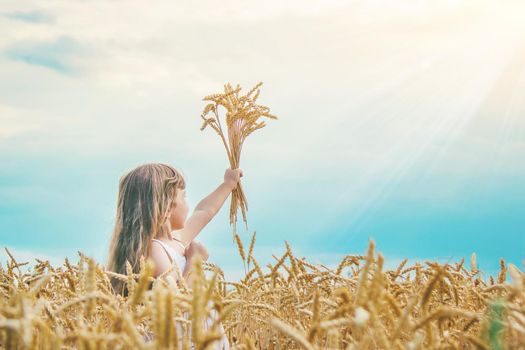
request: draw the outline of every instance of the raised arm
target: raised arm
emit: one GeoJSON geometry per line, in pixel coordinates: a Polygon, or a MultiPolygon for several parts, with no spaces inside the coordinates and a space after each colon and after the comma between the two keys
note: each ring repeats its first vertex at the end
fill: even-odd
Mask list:
{"type": "Polygon", "coordinates": [[[189,245],[194,239],[218,212],[230,194],[236,186],[243,174],[241,169],[227,169],[224,176],[224,180],[214,191],[199,202],[195,208],[191,216],[186,220],[184,228],[179,231],[179,238],[185,245],[189,245]]]}

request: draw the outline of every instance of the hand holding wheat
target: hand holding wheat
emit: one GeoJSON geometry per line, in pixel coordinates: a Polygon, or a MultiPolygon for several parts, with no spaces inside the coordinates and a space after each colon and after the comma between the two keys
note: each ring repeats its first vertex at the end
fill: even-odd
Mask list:
{"type": "Polygon", "coordinates": [[[226,169],[224,176],[224,182],[230,184],[232,187],[233,190],[237,185],[239,183],[240,179],[243,175],[243,173],[241,169],[240,168],[234,169],[229,168],[231,169],[226,169]]]}
{"type": "MultiPolygon", "coordinates": [[[[201,117],[204,121],[201,127],[201,131],[205,129],[208,125],[214,129],[220,137],[226,149],[227,155],[232,169],[239,169],[240,158],[243,142],[250,133],[265,126],[265,121],[257,122],[259,118],[264,116],[273,119],[277,119],[277,117],[269,113],[269,107],[254,104],[260,94],[261,81],[244,96],[238,96],[241,89],[239,85],[234,89],[229,83],[224,86],[224,93],[209,95],[203,98],[204,101],[213,101],[206,105],[201,117]],[[227,140],[221,125],[218,110],[219,106],[223,106],[226,110],[227,140]],[[210,117],[205,117],[212,111],[214,116],[210,117]]],[[[237,209],[240,206],[247,231],[248,227],[246,217],[246,213],[248,209],[247,202],[241,183],[239,181],[232,193],[232,198],[230,208],[230,223],[236,233],[237,209]]]]}

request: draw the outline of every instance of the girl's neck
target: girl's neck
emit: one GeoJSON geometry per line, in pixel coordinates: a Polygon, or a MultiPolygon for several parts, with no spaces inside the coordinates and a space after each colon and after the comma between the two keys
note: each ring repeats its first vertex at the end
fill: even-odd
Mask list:
{"type": "Polygon", "coordinates": [[[157,235],[156,239],[161,240],[165,240],[169,241],[172,240],[172,237],[170,233],[168,232],[169,233],[165,233],[161,235],[157,235]]]}
{"type": "Polygon", "coordinates": [[[170,238],[180,241],[181,241],[181,238],[179,234],[177,233],[172,232],[170,235],[170,238]]]}
{"type": "Polygon", "coordinates": [[[172,233],[168,233],[161,236],[158,236],[157,239],[161,240],[165,240],[170,241],[175,240],[181,242],[182,242],[179,235],[177,234],[172,233]]]}

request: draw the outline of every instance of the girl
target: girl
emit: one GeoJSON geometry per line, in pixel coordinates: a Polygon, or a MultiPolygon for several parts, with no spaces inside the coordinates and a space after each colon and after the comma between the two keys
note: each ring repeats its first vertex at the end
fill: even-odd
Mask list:
{"type": "MultiPolygon", "coordinates": [[[[204,261],[208,259],[208,253],[204,246],[193,240],[217,213],[244,173],[239,169],[226,169],[223,182],[213,192],[198,203],[192,214],[188,219],[188,207],[185,196],[185,179],[175,168],[165,164],[153,163],[139,166],[120,177],[115,225],[113,230],[106,269],[121,274],[126,274],[126,259],[130,264],[134,273],[140,273],[140,257],[149,258],[154,261],[154,277],[158,276],[170,268],[173,260],[177,263],[184,279],[191,288],[192,281],[189,276],[193,260],[198,253],[204,261]]],[[[127,296],[127,288],[123,281],[112,278],[111,283],[116,293],[127,296]]],[[[219,348],[230,348],[225,334],[219,348]]],[[[172,277],[178,281],[178,275],[173,270],[172,277]]]]}

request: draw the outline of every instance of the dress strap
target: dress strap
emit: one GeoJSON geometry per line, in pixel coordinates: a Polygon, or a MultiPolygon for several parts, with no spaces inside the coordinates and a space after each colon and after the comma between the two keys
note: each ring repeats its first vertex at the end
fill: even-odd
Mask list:
{"type": "Polygon", "coordinates": [[[174,239],[176,243],[177,243],[185,250],[187,249],[187,245],[186,247],[181,241],[174,239]]]}
{"type": "MultiPolygon", "coordinates": [[[[161,244],[171,258],[171,254],[167,252],[169,250],[176,256],[180,258],[185,258],[185,256],[180,254],[179,252],[178,252],[172,247],[166,244],[166,243],[156,239],[152,239],[152,240],[157,242],[161,244]]],[[[183,246],[182,243],[181,245],[183,246]]]]}
{"type": "Polygon", "coordinates": [[[172,255],[169,253],[167,248],[164,242],[161,241],[156,239],[152,239],[152,241],[154,241],[160,243],[163,248],[168,256],[170,260],[170,263],[172,263],[173,259],[172,255]]]}

